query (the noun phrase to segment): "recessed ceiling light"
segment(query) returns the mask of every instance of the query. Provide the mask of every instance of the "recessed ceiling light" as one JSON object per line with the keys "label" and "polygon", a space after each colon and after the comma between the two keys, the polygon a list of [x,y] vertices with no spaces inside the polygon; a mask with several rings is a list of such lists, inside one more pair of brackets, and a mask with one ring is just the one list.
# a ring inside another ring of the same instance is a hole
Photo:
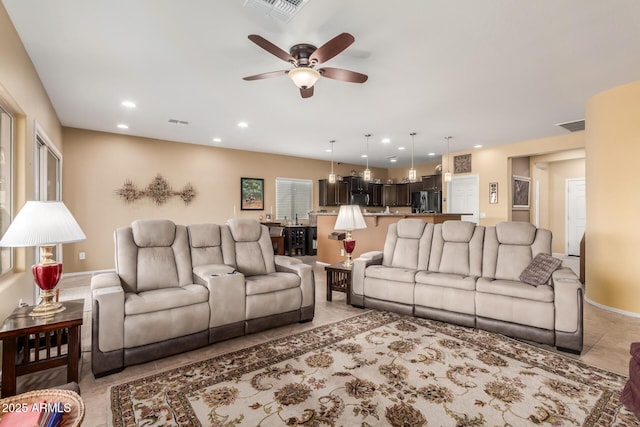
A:
{"label": "recessed ceiling light", "polygon": [[430,156],[434,156],[437,154],[433,152],[431,152],[427,154]]}
{"label": "recessed ceiling light", "polygon": [[249,126],[247,122],[241,121],[239,122],[238,122],[237,126],[243,128],[248,128],[248,126]]}
{"label": "recessed ceiling light", "polygon": [[216,138],[213,138],[213,142],[218,143],[222,142],[222,139],[218,137],[214,137]]}
{"label": "recessed ceiling light", "polygon": [[398,146],[398,150],[405,150],[405,147],[403,146],[399,147]]}
{"label": "recessed ceiling light", "polygon": [[389,160],[391,161],[390,162],[394,163],[397,162],[397,159],[393,158]]}
{"label": "recessed ceiling light", "polygon": [[327,149],[324,151],[328,153],[332,152],[332,149]]}
{"label": "recessed ceiling light", "polygon": [[124,101],[120,104],[123,106],[127,108],[136,108],[136,104],[134,102],[130,101]]}
{"label": "recessed ceiling light", "polygon": [[129,127],[128,125],[124,124],[118,124],[117,127],[121,129],[128,129]]}
{"label": "recessed ceiling light", "polygon": [[388,138],[383,138],[381,141],[381,142],[386,144],[391,142],[392,141]]}
{"label": "recessed ceiling light", "polygon": [[480,144],[476,145],[474,145],[474,148],[478,149],[484,147]]}
{"label": "recessed ceiling light", "polygon": [[362,158],[366,158],[369,156],[366,154],[362,154],[361,156]]}

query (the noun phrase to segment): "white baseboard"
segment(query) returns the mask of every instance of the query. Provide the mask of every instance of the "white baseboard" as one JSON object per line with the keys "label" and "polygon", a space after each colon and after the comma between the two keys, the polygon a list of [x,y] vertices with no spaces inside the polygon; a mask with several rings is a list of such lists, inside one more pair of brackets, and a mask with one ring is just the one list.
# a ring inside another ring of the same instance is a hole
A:
{"label": "white baseboard", "polygon": [[78,272],[64,273],[63,276],[66,277],[72,277],[77,276],[90,275],[92,276],[97,274],[111,272],[115,272],[115,269],[108,269],[106,270],[94,270],[90,271]]}
{"label": "white baseboard", "polygon": [[602,309],[629,317],[640,318],[640,313],[631,312],[611,307],[595,302],[584,296],[585,301],[592,305]]}

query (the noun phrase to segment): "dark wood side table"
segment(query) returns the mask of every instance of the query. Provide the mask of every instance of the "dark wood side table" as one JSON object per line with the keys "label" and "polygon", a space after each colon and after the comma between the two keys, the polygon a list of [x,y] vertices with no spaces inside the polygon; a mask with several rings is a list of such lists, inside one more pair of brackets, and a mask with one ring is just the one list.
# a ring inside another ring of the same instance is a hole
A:
{"label": "dark wood side table", "polygon": [[327,301],[332,301],[332,291],[346,292],[346,303],[351,305],[351,299],[352,267],[344,267],[343,263],[337,263],[335,264],[327,265],[325,268],[327,275],[326,282],[327,280],[327,293],[326,297]]}
{"label": "dark wood side table", "polygon": [[[78,382],[79,368],[81,328],[83,317],[84,300],[63,301],[66,310],[48,318],[34,317],[28,315],[34,307],[30,306],[17,308],[4,321],[0,330],[0,339],[3,345],[2,364],[2,377],[1,398],[16,395],[16,380],[17,376],[52,368],[67,365],[67,382]],[[68,351],[63,353],[65,343]]]}

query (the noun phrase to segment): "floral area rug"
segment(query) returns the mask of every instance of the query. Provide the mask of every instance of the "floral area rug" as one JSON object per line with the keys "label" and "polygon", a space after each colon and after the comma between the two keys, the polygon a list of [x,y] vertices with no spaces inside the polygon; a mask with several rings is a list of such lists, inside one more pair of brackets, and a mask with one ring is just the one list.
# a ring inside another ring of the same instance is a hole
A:
{"label": "floral area rug", "polygon": [[619,403],[619,398],[626,378],[567,357],[492,333],[386,312],[372,311],[349,319],[112,387],[110,394],[113,426],[237,426],[517,426],[542,424],[552,426],[623,426],[640,425],[637,419]]}

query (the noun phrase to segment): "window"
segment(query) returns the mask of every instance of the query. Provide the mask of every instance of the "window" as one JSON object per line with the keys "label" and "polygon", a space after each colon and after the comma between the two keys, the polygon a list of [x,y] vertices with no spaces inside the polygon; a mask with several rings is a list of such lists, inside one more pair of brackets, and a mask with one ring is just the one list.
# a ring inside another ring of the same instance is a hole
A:
{"label": "window", "polygon": [[[13,124],[13,117],[0,106],[0,235],[3,235],[7,230],[12,218],[12,196],[13,192],[12,173]],[[12,270],[13,266],[13,252],[11,248],[0,248],[0,276]]]}
{"label": "window", "polygon": [[308,212],[312,210],[312,192],[313,184],[312,180],[284,178],[276,178],[276,220],[294,220],[297,214],[298,220],[308,219]]}

